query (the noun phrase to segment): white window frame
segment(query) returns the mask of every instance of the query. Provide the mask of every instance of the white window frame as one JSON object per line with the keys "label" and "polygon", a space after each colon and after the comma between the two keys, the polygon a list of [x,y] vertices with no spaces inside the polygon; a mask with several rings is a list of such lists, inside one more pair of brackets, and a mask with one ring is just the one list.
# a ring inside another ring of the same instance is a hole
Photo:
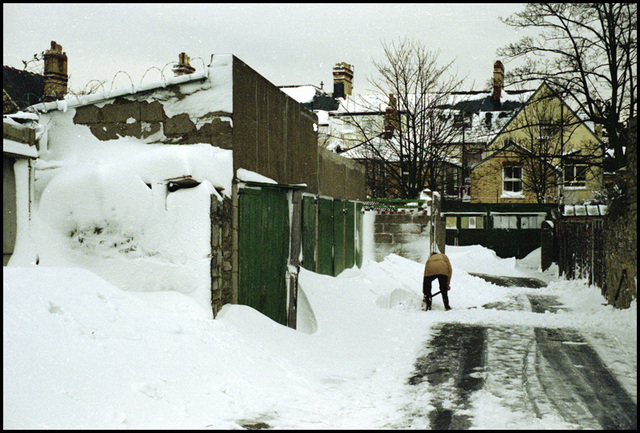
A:
{"label": "white window frame", "polygon": [[484,229],[484,215],[470,215],[466,216],[460,216],[461,220],[461,229]]}
{"label": "white window frame", "polygon": [[[565,164],[564,168],[563,177],[564,185],[566,188],[585,189],[586,187],[586,182],[588,167],[588,165],[584,164]],[[575,180],[578,176],[578,169],[583,167],[583,175],[584,179],[579,180]],[[572,181],[567,176],[568,171],[570,171]]]}
{"label": "white window frame", "polygon": [[[451,229],[449,230],[456,229],[457,229],[457,216],[451,215],[447,215],[445,221],[446,225],[446,229]],[[448,223],[453,222],[453,226],[452,226]]]}
{"label": "white window frame", "polygon": [[[522,176],[523,170],[521,165],[507,165],[503,166],[502,175],[502,183],[503,195],[523,195],[523,183]],[[507,182],[515,184],[515,183],[519,183],[520,189],[516,191],[506,189]],[[513,177],[513,171],[515,168],[519,169],[519,177]],[[507,169],[511,169],[512,172],[510,177],[507,176]]]}

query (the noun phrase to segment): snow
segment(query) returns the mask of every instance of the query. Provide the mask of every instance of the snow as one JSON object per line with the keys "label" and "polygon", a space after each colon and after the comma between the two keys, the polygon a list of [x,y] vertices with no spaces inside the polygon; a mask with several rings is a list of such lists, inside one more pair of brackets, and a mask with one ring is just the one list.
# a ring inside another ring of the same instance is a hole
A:
{"label": "snow", "polygon": [[[418,403],[407,382],[420,349],[438,322],[457,322],[499,325],[553,326],[579,329],[595,347],[631,395],[636,399],[637,348],[637,302],[625,311],[604,305],[599,290],[581,280],[559,281],[553,271],[539,272],[539,250],[522,260],[502,259],[481,246],[446,247],[454,269],[450,298],[453,310],[445,312],[437,299],[431,312],[420,311],[422,264],[389,254],[382,262],[365,261],[361,269],[351,267],[335,278],[300,270],[298,330],[282,327],[248,306],[227,304],[215,319],[209,318],[204,308],[190,296],[174,291],[134,292],[122,289],[84,268],[63,266],[11,266],[3,268],[3,428],[162,428],[235,429],[265,423],[275,429],[326,429],[417,428],[424,424],[405,425],[408,413]],[[485,390],[474,394],[470,411],[475,428],[575,428],[556,418],[537,419],[507,408],[502,400]],[[554,295],[570,310],[539,314],[523,311],[499,311],[480,308],[486,304],[529,294]],[[544,289],[504,288],[489,283],[468,273],[480,272],[512,276],[535,276],[550,282]],[[428,406],[430,390],[419,396]]]}
{"label": "snow", "polygon": [[[280,325],[248,306],[226,304],[214,320],[210,306],[210,200],[230,197],[233,174],[233,152],[204,144],[182,145],[154,144],[130,138],[98,141],[85,126],[72,124],[77,102],[68,98],[57,113],[42,113],[34,202],[20,205],[33,210],[28,232],[21,231],[9,264],[3,268],[3,428],[113,429],[236,429],[265,424],[274,429],[330,429],[419,428],[428,426],[428,419],[407,421],[420,403],[427,408],[432,394],[428,387],[418,396],[406,382],[434,326],[445,321],[500,326],[577,328],[590,342],[635,400],[637,391],[637,302],[625,311],[604,305],[600,290],[581,280],[559,281],[555,267],[541,273],[539,250],[521,260],[499,258],[490,250],[479,246],[445,247],[454,269],[450,298],[453,310],[445,312],[437,299],[431,312],[420,311],[423,263],[388,254],[381,262],[372,261],[372,219],[365,212],[364,263],[333,278],[300,269],[297,331]],[[510,409],[492,393],[484,391],[473,394],[473,428],[573,428],[559,419],[537,418]],[[209,70],[210,83],[179,77],[189,93],[180,109],[205,114],[207,92],[218,92],[223,109],[229,108],[229,86],[215,84],[229,79],[230,56],[215,56]],[[530,311],[501,311],[482,307],[489,303],[522,299],[529,293],[555,296],[570,310],[535,314]],[[544,289],[504,288],[474,276],[470,272],[510,276],[535,276],[550,283]],[[188,176],[199,185],[167,192],[167,180]],[[239,168],[236,175],[243,180],[270,182],[259,174]],[[28,197],[26,182],[18,182],[19,197]]]}
{"label": "snow", "polygon": [[293,99],[301,103],[307,103],[312,102],[314,97],[316,94],[316,88],[311,85],[307,85],[301,86],[280,87],[281,90]]}
{"label": "snow", "polygon": [[[42,142],[36,166],[32,227],[27,242],[19,242],[9,264],[28,264],[37,262],[46,266],[80,267],[90,270],[121,289],[141,292],[174,291],[188,295],[205,308],[210,305],[211,272],[210,215],[212,197],[220,201],[231,196],[233,173],[233,152],[203,143],[188,145],[149,144],[134,138],[101,141],[94,137],[86,126],[74,124],[68,120],[74,116],[75,108],[69,108],[65,113],[43,114],[41,122],[46,125],[46,144]],[[190,176],[199,186],[168,192],[167,184],[170,180]],[[28,197],[27,192],[18,195]]]}

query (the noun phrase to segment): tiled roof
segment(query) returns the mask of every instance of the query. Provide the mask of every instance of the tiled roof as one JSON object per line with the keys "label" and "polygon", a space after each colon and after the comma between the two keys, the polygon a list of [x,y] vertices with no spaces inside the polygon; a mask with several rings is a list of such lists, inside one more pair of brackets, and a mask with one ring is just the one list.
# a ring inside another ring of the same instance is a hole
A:
{"label": "tiled roof", "polygon": [[13,102],[21,109],[34,104],[41,102],[44,94],[44,76],[23,70],[19,70],[9,66],[3,66],[3,88],[8,94]]}

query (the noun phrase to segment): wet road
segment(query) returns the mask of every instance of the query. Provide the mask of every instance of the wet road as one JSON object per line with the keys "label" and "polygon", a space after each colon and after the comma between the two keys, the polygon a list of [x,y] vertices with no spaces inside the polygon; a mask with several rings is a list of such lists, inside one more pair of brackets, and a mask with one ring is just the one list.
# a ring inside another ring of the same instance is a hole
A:
{"label": "wet road", "polygon": [[[442,323],[435,328],[432,338],[425,343],[424,353],[416,360],[414,373],[407,382],[416,389],[428,385],[432,397],[427,415],[430,429],[469,429],[474,425],[469,415],[471,393],[483,389],[497,397],[514,412],[529,413],[538,418],[555,416],[579,428],[600,429],[637,429],[637,406],[578,331],[567,329],[533,328],[524,326],[488,327],[459,323]],[[529,310],[535,313],[554,312],[562,308],[554,297],[528,295],[529,305],[501,303],[488,304],[482,307],[502,310]],[[472,274],[495,284],[519,287],[542,287],[546,284],[539,280],[526,278],[497,277],[480,274]]]}

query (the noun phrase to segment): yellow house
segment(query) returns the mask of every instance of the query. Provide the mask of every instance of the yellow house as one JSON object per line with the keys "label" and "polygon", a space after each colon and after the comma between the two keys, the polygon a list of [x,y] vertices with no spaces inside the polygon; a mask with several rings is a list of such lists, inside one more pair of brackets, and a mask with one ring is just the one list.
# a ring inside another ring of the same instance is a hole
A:
{"label": "yellow house", "polygon": [[473,167],[471,173],[471,189],[470,194],[472,203],[554,203],[557,196],[559,180],[561,172],[559,168],[514,142],[510,141],[502,148],[497,150]]}
{"label": "yellow house", "polygon": [[488,145],[481,162],[472,167],[471,184],[471,203],[547,203],[580,204],[592,198],[594,193],[602,187],[603,142],[558,95],[544,82]]}

